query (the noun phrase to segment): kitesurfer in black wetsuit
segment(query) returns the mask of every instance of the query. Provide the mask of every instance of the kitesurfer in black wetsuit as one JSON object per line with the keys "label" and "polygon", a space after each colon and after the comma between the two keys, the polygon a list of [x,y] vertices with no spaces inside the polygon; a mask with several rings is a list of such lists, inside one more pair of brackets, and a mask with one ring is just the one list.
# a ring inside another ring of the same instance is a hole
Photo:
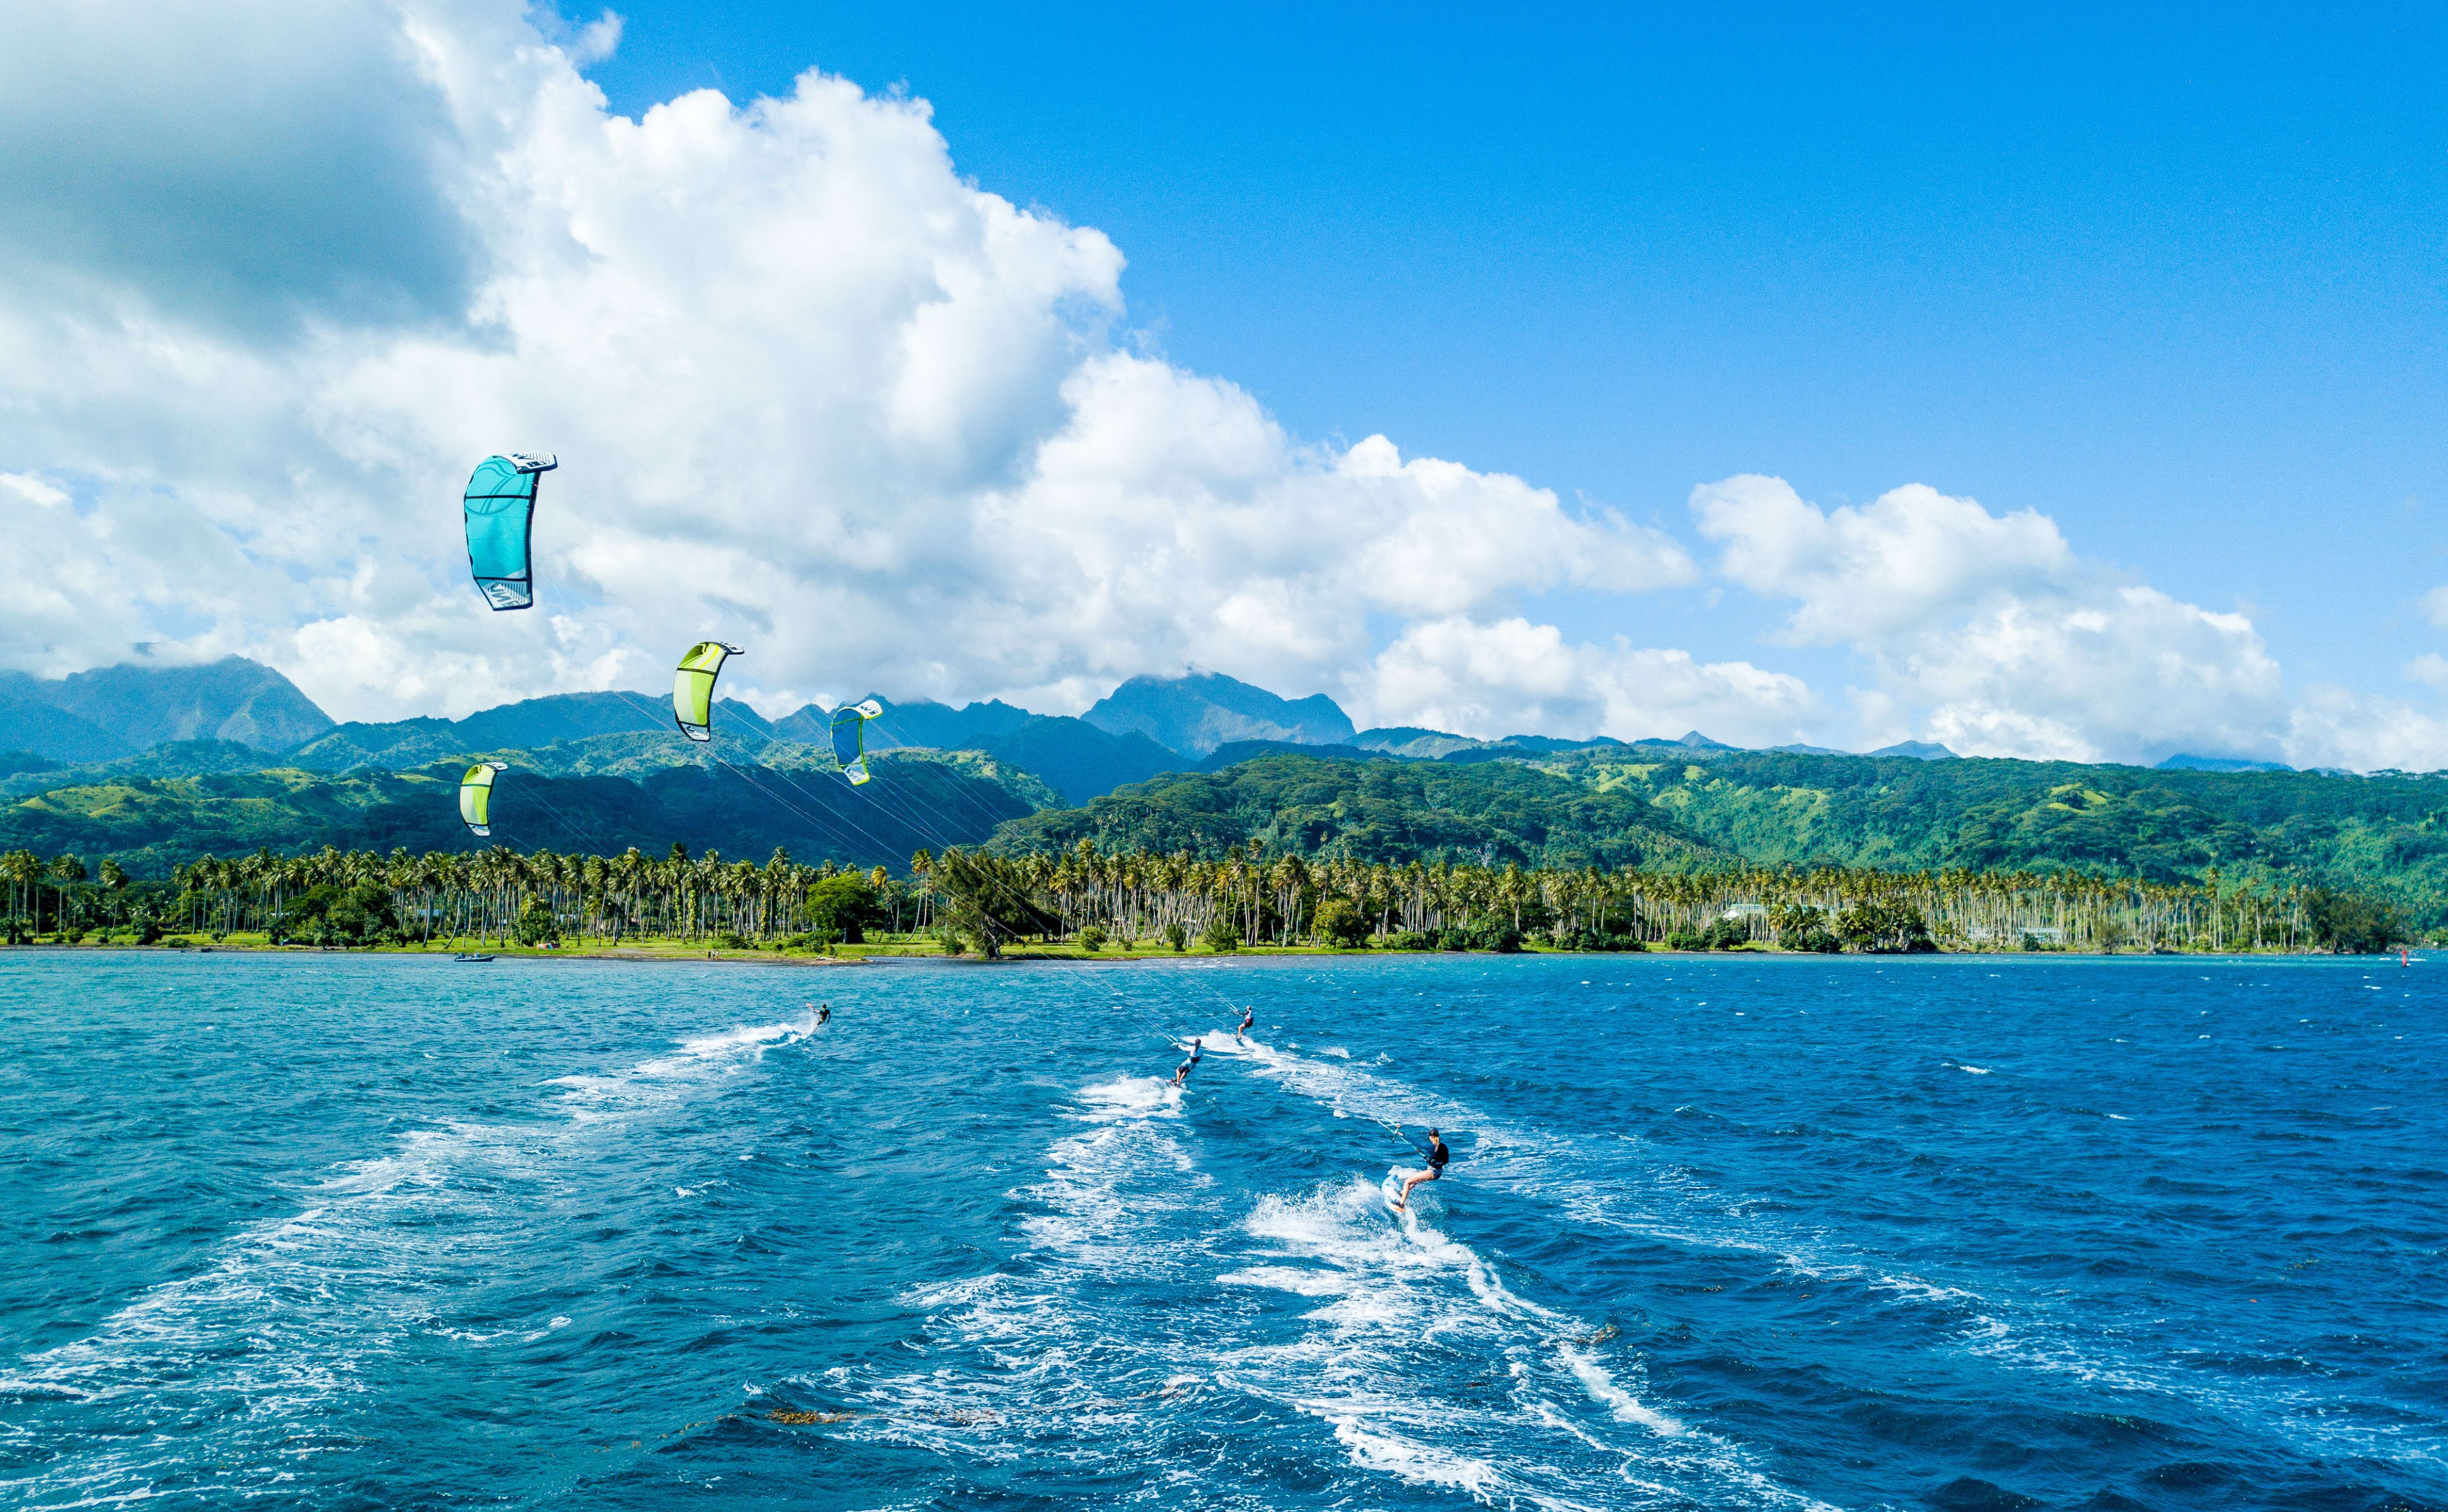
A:
{"label": "kitesurfer in black wetsuit", "polygon": [[1393,1205],[1399,1210],[1404,1209],[1412,1191],[1419,1184],[1439,1179],[1450,1155],[1438,1130],[1431,1128],[1428,1132],[1427,1168],[1406,1178],[1400,1195]]}
{"label": "kitesurfer in black wetsuit", "polygon": [[1188,1077],[1197,1064],[1201,1055],[1200,1041],[1195,1039],[1192,1042],[1190,1058],[1178,1066],[1170,1084],[1177,1087],[1185,1084]]}
{"label": "kitesurfer in black wetsuit", "polygon": [[831,1010],[828,1003],[820,1006],[816,1022],[819,1027],[829,1024]]}

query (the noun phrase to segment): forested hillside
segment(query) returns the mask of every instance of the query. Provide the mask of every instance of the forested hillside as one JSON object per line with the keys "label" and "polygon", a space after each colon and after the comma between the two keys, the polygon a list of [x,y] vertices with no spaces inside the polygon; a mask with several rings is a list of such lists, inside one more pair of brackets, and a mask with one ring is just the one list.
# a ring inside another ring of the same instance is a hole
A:
{"label": "forested hillside", "polygon": [[1701,761],[1632,761],[1601,752],[1550,757],[1540,766],[1600,791],[1635,795],[1670,813],[1709,845],[1767,864],[2059,871],[2165,882],[2298,880],[2376,892],[2399,902],[2425,924],[2448,920],[2448,778],[2280,772],[2209,772],[1981,759],[1929,761],[1738,752]]}
{"label": "forested hillside", "polygon": [[469,759],[507,761],[496,841],[526,851],[718,850],[907,867],[912,851],[988,840],[1009,854],[1076,846],[1214,858],[1251,853],[1348,861],[1701,871],[1742,866],[2056,873],[2161,885],[2344,888],[2390,901],[2423,928],[2448,927],[2448,776],[2157,769],[1943,756],[1926,746],[1895,756],[1737,750],[1693,733],[1677,741],[1473,740],[1425,728],[1354,732],[1329,699],[1291,700],[1215,674],[1133,679],[1083,718],[1045,717],[1004,703],[889,703],[866,732],[879,756],[879,782],[852,791],[835,775],[828,712],[811,704],[776,720],[722,699],[712,746],[682,739],[660,700],[624,692],[550,695],[451,718],[335,726],[273,669],[236,660],[198,668],[119,667],[59,680],[0,678],[0,709],[27,751],[0,756],[0,850],[106,859],[148,877],[206,852],[471,848],[449,792]]}
{"label": "forested hillside", "polygon": [[1501,762],[1343,761],[1277,751],[1213,774],[1159,776],[1075,810],[1042,813],[1004,827],[997,847],[1014,852],[1094,840],[1101,847],[1214,857],[1254,838],[1270,852],[1367,861],[1508,860],[1526,865],[1627,864],[1687,871],[1731,865],[2026,871],[2148,881],[2343,887],[2395,901],[2426,928],[2448,923],[2448,779],[2274,772],[2224,773],[2001,760],[1933,760],[1728,751],[1658,759],[1659,747],[1606,747]]}
{"label": "forested hillside", "polygon": [[660,766],[637,775],[557,775],[516,767],[496,785],[489,839],[472,836],[458,818],[456,794],[461,763],[404,773],[362,772],[340,775],[261,766],[182,775],[47,774],[47,790],[0,810],[0,850],[113,860],[136,876],[158,877],[204,854],[226,856],[266,849],[287,856],[323,850],[476,852],[495,846],[614,854],[632,847],[659,856],[674,844],[760,859],[778,846],[812,858],[903,867],[916,850],[983,841],[998,825],[1054,799],[1042,784],[971,753],[947,757],[892,753],[870,758],[878,779],[855,790],[832,774],[829,756],[791,766]]}
{"label": "forested hillside", "polygon": [[1331,759],[1275,752],[1213,773],[1164,776],[1120,789],[1080,809],[1049,811],[1005,825],[995,848],[1009,853],[1070,848],[1086,837],[1107,851],[1188,852],[1203,860],[1225,856],[1255,843],[1266,853],[1399,864],[1419,860],[1573,868],[1729,864],[1737,858],[1698,839],[1671,811],[1618,784],[1605,791],[1576,776],[1508,763],[1469,764]]}

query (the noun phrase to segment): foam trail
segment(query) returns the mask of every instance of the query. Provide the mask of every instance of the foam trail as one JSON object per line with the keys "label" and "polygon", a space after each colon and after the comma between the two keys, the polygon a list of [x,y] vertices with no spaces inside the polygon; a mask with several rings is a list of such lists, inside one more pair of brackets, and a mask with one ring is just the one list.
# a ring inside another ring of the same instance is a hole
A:
{"label": "foam trail", "polygon": [[[367,1390],[366,1372],[414,1334],[429,1333],[478,1346],[501,1334],[453,1329],[442,1320],[450,1298],[478,1284],[507,1228],[539,1219],[569,1143],[680,1102],[806,1033],[806,1025],[786,1024],[736,1028],[693,1040],[615,1074],[551,1078],[535,1120],[514,1123],[451,1122],[403,1134],[390,1154],[343,1166],[314,1190],[312,1202],[293,1215],[247,1229],[216,1246],[198,1273],[153,1287],[108,1317],[92,1335],[29,1356],[0,1380],[0,1395],[28,1401],[124,1402],[157,1428],[143,1438],[63,1441],[38,1471],[0,1483],[8,1494],[77,1502],[124,1500],[169,1475],[194,1489],[257,1495],[276,1484],[282,1461],[355,1442],[342,1420],[351,1399]],[[20,1440],[29,1449],[46,1438],[38,1424]]]}
{"label": "foam trail", "polygon": [[[860,1380],[801,1379],[819,1406],[865,1407],[851,1433],[992,1464],[1033,1463],[1050,1455],[1108,1471],[1177,1453],[1168,1445],[1240,1442],[1253,1408],[1322,1430],[1352,1478],[1341,1494],[1359,1504],[1380,1500],[1388,1480],[1527,1508],[1621,1507],[1627,1483],[1659,1488],[1641,1502],[1763,1506],[1805,1504],[1750,1468],[1742,1450],[1640,1403],[1637,1360],[1570,1342],[1590,1335],[1588,1324],[1515,1293],[1475,1250],[1412,1216],[1391,1223],[1379,1187],[1355,1177],[1295,1193],[1230,1197],[1200,1165],[1200,1143],[1177,1090],[1152,1077],[1123,1077],[1080,1088],[1067,1116],[1077,1126],[1046,1150],[1042,1177],[1014,1194],[1034,1209],[1021,1222],[1031,1248],[1018,1267],[928,1288],[903,1300],[926,1315],[926,1368]],[[1195,1467],[1167,1496],[1181,1504],[1266,1504],[1266,1490],[1228,1455]],[[1224,1043],[1214,1052],[1287,1061],[1270,1046]],[[1602,1430],[1630,1426],[1629,1442],[1609,1445]]]}
{"label": "foam trail", "polygon": [[[2151,1361],[2105,1352],[2075,1324],[2039,1308],[1902,1273],[1887,1256],[1828,1252],[1825,1235],[1788,1234],[1747,1210],[1748,1199],[1711,1190],[1673,1168],[1655,1171],[1645,1193],[1593,1182],[1579,1174],[1595,1164],[1621,1165],[1624,1156],[1591,1152],[1586,1142],[1502,1125],[1452,1100],[1423,1095],[1367,1067],[1315,1059],[1269,1046],[1252,1046],[1252,1068],[1328,1105],[1336,1114],[1416,1124],[1434,1121],[1479,1131],[1480,1142],[1463,1174],[1471,1181],[1557,1202],[1572,1219],[1690,1247],[1759,1254],[1799,1278],[1850,1284],[1890,1305],[1926,1309],[1959,1351],[2003,1366],[2202,1404],[2324,1454],[2351,1453],[2434,1464],[2448,1457],[2407,1446],[2405,1433],[2337,1421],[2335,1398],[2263,1381],[2205,1377],[2197,1361],[2177,1358]],[[1983,1077],[1995,1070],[1947,1060],[1944,1066]]]}

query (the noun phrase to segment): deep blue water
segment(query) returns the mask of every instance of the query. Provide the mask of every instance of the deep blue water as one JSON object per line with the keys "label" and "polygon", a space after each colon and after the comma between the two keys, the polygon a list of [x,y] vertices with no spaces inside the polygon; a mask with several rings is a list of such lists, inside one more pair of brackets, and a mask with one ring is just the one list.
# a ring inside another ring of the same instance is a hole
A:
{"label": "deep blue water", "polygon": [[[0,1501],[26,1505],[277,1502],[334,1507],[2448,1507],[2448,1154],[2440,1002],[2448,967],[2286,961],[1472,957],[1074,966],[880,965],[852,968],[227,956],[0,955]],[[1416,1159],[1387,1123],[1467,1132],[1468,1154],[1400,1220],[1380,1183]],[[1220,1046],[1175,1094],[1169,1037],[1216,1029],[1254,1004],[1255,1043]]]}

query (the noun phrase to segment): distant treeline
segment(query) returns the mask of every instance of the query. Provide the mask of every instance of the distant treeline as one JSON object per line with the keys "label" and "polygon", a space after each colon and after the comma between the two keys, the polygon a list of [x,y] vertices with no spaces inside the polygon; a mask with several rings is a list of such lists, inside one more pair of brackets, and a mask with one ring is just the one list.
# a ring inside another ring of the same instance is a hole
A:
{"label": "distant treeline", "polygon": [[2222,894],[2193,884],[2010,871],[1732,867],[1705,871],[1501,866],[1445,862],[1395,864],[1272,853],[1254,840],[1225,860],[1135,850],[1106,852],[1085,838],[1063,850],[961,857],[957,875],[938,862],[932,880],[949,919],[980,942],[1094,928],[1106,938],[1251,943],[1510,949],[1530,942],[1565,948],[1722,947],[1759,943],[1789,949],[1898,951],[1931,949],[2380,950],[2407,935],[2402,919],[2387,905],[2318,888],[2247,886]]}
{"label": "distant treeline", "polygon": [[[738,857],[789,853],[869,871],[882,864],[912,888],[911,852],[980,846],[1004,858],[1069,852],[1084,838],[1107,853],[1186,854],[1209,864],[1260,850],[1309,865],[1441,866],[1541,873],[1820,874],[2023,874],[2012,890],[2072,896],[2078,888],[2194,888],[2266,922],[2277,897],[2361,895],[2389,906],[2422,935],[2448,931],[2448,777],[2190,772],[1999,760],[1937,760],[1612,747],[1488,760],[1401,761],[1274,751],[1202,772],[1164,774],[1068,809],[1036,777],[976,753],[890,752],[875,757],[876,781],[854,789],[833,774],[831,753],[769,743],[758,764],[684,751],[708,765],[666,766],[679,737],[607,735],[541,752],[516,753],[495,794],[493,837],[471,837],[458,820],[454,788],[463,766],[332,775],[268,767],[245,748],[201,741],[92,769],[0,779],[0,849],[112,860],[137,879],[161,879],[200,854],[438,852],[474,854],[496,843],[518,851],[663,857],[673,841]],[[1654,934],[1696,928],[1663,902],[1641,909]],[[2038,927],[2099,945],[2079,920],[2053,922]]]}
{"label": "distant treeline", "polygon": [[275,940],[347,945],[478,938],[615,943],[634,937],[807,946],[859,941],[870,930],[926,934],[993,955],[1023,941],[1162,942],[1175,949],[1302,945],[1407,949],[1726,947],[1760,944],[1799,950],[2380,950],[2408,936],[2402,919],[2384,903],[2319,888],[2244,886],[2222,893],[2192,884],[2011,871],[1731,867],[1709,871],[1306,859],[1249,842],[1224,858],[1103,849],[1085,839],[1060,851],[915,852],[907,873],[796,862],[778,848],[761,865],[674,845],[666,855],[488,852],[325,851],[311,856],[206,856],[177,868],[169,884],[135,882],[112,861],[92,876],[77,856],[0,855],[8,890],[7,938],[262,932]]}
{"label": "distant treeline", "polygon": [[2065,874],[2267,894],[2321,887],[2388,901],[2423,930],[2448,929],[2448,776],[2201,772],[1990,759],[1926,760],[1719,751],[1682,757],[1621,749],[1582,751],[1481,765],[1339,761],[1279,752],[1209,774],[1169,775],[1126,787],[1078,809],[1042,812],[1003,826],[993,847],[1006,853],[1066,848],[1086,837],[1106,850],[1221,856],[1257,838],[1272,852],[1400,865],[1415,860],[1574,870],[1591,866],[1715,873],[1749,866],[1798,871]]}

